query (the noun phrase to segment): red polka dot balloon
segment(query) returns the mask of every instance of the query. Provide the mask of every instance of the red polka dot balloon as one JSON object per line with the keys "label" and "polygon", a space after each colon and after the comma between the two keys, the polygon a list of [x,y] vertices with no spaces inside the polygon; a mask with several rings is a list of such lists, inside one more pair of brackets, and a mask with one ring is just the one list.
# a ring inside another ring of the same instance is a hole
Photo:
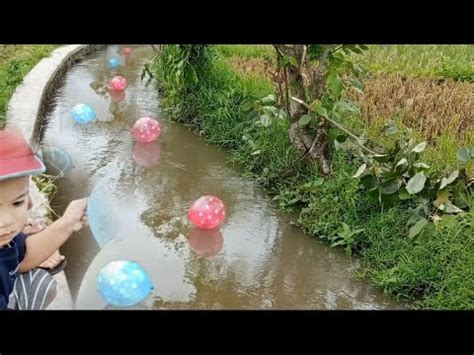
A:
{"label": "red polka dot balloon", "polygon": [[113,90],[117,91],[121,91],[125,90],[127,86],[127,79],[121,76],[115,76],[110,82],[110,88]]}
{"label": "red polka dot balloon", "polygon": [[132,48],[128,47],[127,47],[123,49],[123,53],[126,55],[130,55],[132,52]]}
{"label": "red polka dot balloon", "polygon": [[159,122],[155,119],[151,117],[143,117],[136,121],[132,129],[132,134],[134,138],[138,141],[143,143],[147,143],[151,142],[155,140],[160,136],[161,130]]}
{"label": "red polka dot balloon", "polygon": [[223,246],[224,241],[222,233],[218,229],[210,230],[205,230],[193,228],[189,234],[188,243],[190,248],[198,255],[204,257],[210,257],[215,255],[219,253]]}
{"label": "red polka dot balloon", "polygon": [[204,229],[213,229],[221,225],[225,218],[226,213],[226,209],[222,201],[218,198],[214,196],[203,196],[194,202],[188,212],[188,217],[191,222],[199,228]]}

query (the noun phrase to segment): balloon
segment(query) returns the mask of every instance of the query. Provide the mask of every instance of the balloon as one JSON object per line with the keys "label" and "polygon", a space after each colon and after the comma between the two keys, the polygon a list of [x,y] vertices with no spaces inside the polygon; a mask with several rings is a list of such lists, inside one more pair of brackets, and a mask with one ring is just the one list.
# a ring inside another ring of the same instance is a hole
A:
{"label": "balloon", "polygon": [[204,229],[213,229],[221,225],[225,218],[226,209],[222,201],[218,198],[214,196],[203,196],[194,202],[188,212],[188,217],[191,222],[199,228]]}
{"label": "balloon", "polygon": [[145,143],[151,142],[155,140],[159,137],[161,130],[160,126],[158,121],[153,118],[149,117],[143,117],[136,121],[132,129],[132,134],[135,139],[140,142]]}
{"label": "balloon", "polygon": [[95,120],[96,116],[95,110],[90,105],[86,104],[78,104],[72,108],[71,113],[72,117],[76,123],[85,124],[85,123],[89,123]]}
{"label": "balloon", "polygon": [[126,89],[127,85],[127,81],[124,77],[120,76],[115,76],[110,82],[110,88],[113,90],[118,91],[122,91]]}
{"label": "balloon", "polygon": [[104,182],[95,187],[89,197],[87,207],[87,214],[91,231],[99,246],[101,248],[111,240],[116,239],[121,235],[117,221],[114,217],[114,211],[111,211],[111,205],[113,206],[115,202],[108,187]]}
{"label": "balloon", "polygon": [[161,152],[160,146],[158,144],[151,142],[152,143],[135,142],[132,151],[132,156],[135,162],[139,165],[143,167],[148,168],[153,166],[157,164],[159,160]]}
{"label": "balloon", "polygon": [[222,249],[224,240],[221,232],[217,229],[209,230],[205,230],[193,228],[190,233],[188,238],[188,242],[189,246],[197,255],[205,257],[209,257],[215,255]]}
{"label": "balloon", "polygon": [[73,167],[73,163],[72,159],[68,153],[63,149],[59,147],[53,146],[47,146],[42,149],[42,155],[43,161],[46,167],[49,174],[58,176],[63,175],[69,172]]}
{"label": "balloon", "polygon": [[114,69],[118,68],[120,65],[120,61],[116,58],[111,58],[108,60],[108,64],[109,68]]}
{"label": "balloon", "polygon": [[149,277],[146,272],[138,263],[129,261],[112,261],[99,272],[97,290],[107,303],[119,307],[127,307],[135,305],[145,299],[151,292],[153,288]]}
{"label": "balloon", "polygon": [[127,55],[130,55],[132,53],[132,49],[133,48],[127,47],[123,49],[123,53]]}

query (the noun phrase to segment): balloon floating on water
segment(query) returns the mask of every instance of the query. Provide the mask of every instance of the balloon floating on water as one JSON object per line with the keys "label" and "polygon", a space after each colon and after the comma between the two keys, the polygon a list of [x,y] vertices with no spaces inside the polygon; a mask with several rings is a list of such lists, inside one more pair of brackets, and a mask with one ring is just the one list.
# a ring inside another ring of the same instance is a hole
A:
{"label": "balloon floating on water", "polygon": [[98,276],[98,282],[97,289],[99,293],[108,304],[120,307],[127,307],[132,306],[144,300],[151,292],[153,288],[149,277],[144,269],[140,265],[135,262],[127,261],[113,261],[101,270]]}
{"label": "balloon floating on water", "polygon": [[126,89],[127,85],[127,81],[124,77],[120,76],[115,76],[110,82],[110,88],[113,90],[118,91],[122,91]]}
{"label": "balloon floating on water", "polygon": [[87,207],[87,212],[90,229],[100,248],[102,248],[110,241],[116,239],[120,235],[120,227],[117,222],[116,212],[112,211],[110,206],[114,206],[116,202],[112,195],[111,189],[114,187],[109,186],[108,182],[103,182],[95,186],[89,197]]}
{"label": "balloon floating on water", "polygon": [[193,228],[190,233],[188,239],[188,243],[190,248],[198,255],[204,257],[210,257],[215,255],[219,253],[223,246],[224,239],[222,233],[217,229],[209,230],[205,230]]}
{"label": "balloon floating on water", "polygon": [[204,229],[213,229],[221,225],[225,218],[226,213],[226,209],[222,201],[218,198],[214,196],[203,196],[194,202],[188,212],[188,217],[191,222],[199,228]]}
{"label": "balloon floating on water", "polygon": [[123,53],[127,55],[130,55],[132,53],[132,49],[133,48],[127,47],[123,49]]}
{"label": "balloon floating on water", "polygon": [[72,117],[76,123],[84,124],[89,123],[95,120],[96,116],[95,110],[90,105],[86,104],[78,104],[72,108],[71,113]]}
{"label": "balloon floating on water", "polygon": [[108,64],[109,68],[114,69],[118,68],[120,65],[120,61],[116,58],[111,58],[108,60]]}
{"label": "balloon floating on water", "polygon": [[143,167],[148,168],[153,166],[157,164],[160,158],[161,150],[159,145],[155,143],[151,142],[152,143],[135,142],[132,151],[132,156],[135,162],[139,165]]}
{"label": "balloon floating on water", "polygon": [[47,146],[42,149],[42,153],[43,161],[50,175],[63,175],[69,172],[73,167],[73,163],[72,159],[68,153],[63,149],[59,147],[55,146]]}
{"label": "balloon floating on water", "polygon": [[148,143],[153,141],[157,139],[161,133],[161,129],[158,121],[153,118],[149,117],[143,117],[136,121],[132,129],[132,134],[135,139],[140,142],[144,143]]}

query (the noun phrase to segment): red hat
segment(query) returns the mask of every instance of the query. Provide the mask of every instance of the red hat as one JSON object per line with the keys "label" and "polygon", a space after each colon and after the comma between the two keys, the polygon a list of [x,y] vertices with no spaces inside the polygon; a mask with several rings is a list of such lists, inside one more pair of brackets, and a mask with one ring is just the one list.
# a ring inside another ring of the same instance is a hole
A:
{"label": "red hat", "polygon": [[20,130],[11,127],[0,130],[0,181],[17,177],[34,175],[43,173],[46,169],[41,160],[36,156],[23,136]]}

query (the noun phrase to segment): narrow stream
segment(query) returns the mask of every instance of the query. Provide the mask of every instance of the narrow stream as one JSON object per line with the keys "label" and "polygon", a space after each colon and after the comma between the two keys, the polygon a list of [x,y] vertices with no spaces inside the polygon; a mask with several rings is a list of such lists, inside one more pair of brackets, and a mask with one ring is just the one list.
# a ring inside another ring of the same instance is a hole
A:
{"label": "narrow stream", "polygon": [[[150,46],[132,46],[133,54],[117,71],[107,68],[107,59],[121,56],[123,46],[109,46],[103,50],[95,52],[69,70],[61,87],[57,90],[42,144],[61,147],[69,153],[74,163],[73,170],[57,181],[58,189],[52,204],[57,212],[62,213],[71,200],[89,195],[96,187],[100,190],[102,235],[93,236],[89,227],[73,236],[62,249],[68,260],[66,272],[78,309],[109,309],[96,290],[96,280],[99,270],[112,260],[135,260],[148,271],[154,285],[153,294],[135,308],[145,309],[397,309],[401,306],[364,281],[354,279],[353,272],[358,266],[357,259],[304,234],[289,223],[297,218],[279,211],[264,190],[227,163],[228,154],[211,145],[183,126],[165,120],[159,110],[159,97],[152,85],[147,87],[140,80],[143,64],[155,54]],[[227,218],[220,231],[207,232],[192,230],[188,224],[186,216],[190,204],[201,195],[218,195],[227,205]],[[157,117],[163,127],[159,141],[150,145],[135,143],[129,132],[135,120],[149,115]],[[96,109],[98,119],[91,125],[76,125],[70,118],[70,108],[78,103],[88,103]],[[106,88],[108,81],[116,74],[127,77],[128,85],[124,95],[110,95]]]}

